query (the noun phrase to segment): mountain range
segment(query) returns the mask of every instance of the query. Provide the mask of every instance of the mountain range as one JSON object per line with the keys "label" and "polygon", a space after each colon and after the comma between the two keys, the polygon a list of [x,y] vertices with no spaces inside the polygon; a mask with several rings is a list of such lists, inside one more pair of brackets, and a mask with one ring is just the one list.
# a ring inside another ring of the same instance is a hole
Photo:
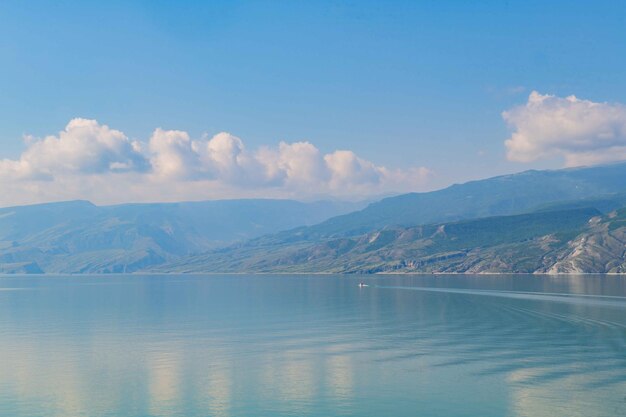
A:
{"label": "mountain range", "polygon": [[491,217],[447,223],[385,229],[354,236],[329,238],[316,241],[290,241],[275,237],[264,237],[231,247],[212,251],[205,254],[181,259],[171,264],[163,265],[159,270],[165,272],[208,272],[373,273],[412,272],[445,273],[563,273],[598,272],[619,273],[626,272],[626,209],[604,215],[593,207],[541,211],[525,214]]}
{"label": "mountain range", "polygon": [[127,204],[111,206],[97,206],[87,201],[75,201],[6,208],[0,209],[0,272],[23,272],[96,273],[133,272],[187,255],[204,252],[212,248],[305,224],[314,224],[333,216],[362,208],[366,204],[325,201],[306,203],[289,200],[269,200],[257,199],[151,204]]}
{"label": "mountain range", "polygon": [[399,195],[368,204],[329,202],[304,203],[290,200],[235,200],[158,204],[129,204],[113,206],[97,206],[85,201],[66,202],[0,209],[0,272],[42,273],[185,272],[330,272],[353,273],[418,272],[465,272],[470,273],[527,272],[544,273],[601,272],[621,273],[626,271],[626,163],[558,170],[534,170],[455,185],[437,191]]}

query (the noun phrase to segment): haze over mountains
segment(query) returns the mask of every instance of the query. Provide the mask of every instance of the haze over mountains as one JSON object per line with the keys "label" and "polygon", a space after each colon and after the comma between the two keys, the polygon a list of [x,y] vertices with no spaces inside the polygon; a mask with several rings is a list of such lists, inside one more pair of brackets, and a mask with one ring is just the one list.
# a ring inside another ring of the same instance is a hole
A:
{"label": "haze over mountains", "polygon": [[0,209],[0,272],[54,272],[87,273],[131,272],[186,255],[203,252],[218,246],[306,224],[313,224],[333,216],[361,208],[366,203],[354,203],[325,201],[306,203],[289,200],[222,200],[216,201],[150,204],[127,204],[111,206],[96,206],[86,201],[76,201],[25,206]]}
{"label": "haze over mountains", "polygon": [[624,253],[626,238],[626,209],[605,216],[592,207],[542,211],[524,214],[483,218],[449,223],[386,229],[355,236],[323,239],[316,241],[291,241],[284,239],[259,238],[246,244],[180,260],[172,264],[162,266],[157,270],[171,272],[280,272],[303,273],[327,272],[338,273],[379,273],[402,272],[523,273],[626,272],[626,259]]}
{"label": "haze over mountains", "polygon": [[302,203],[285,200],[240,200],[168,204],[134,204],[98,207],[86,202],[72,202],[0,209],[0,272],[23,272],[99,273],[145,271],[174,272],[580,272],[624,272],[626,185],[626,163],[594,167],[543,171],[530,171],[456,185],[435,192],[406,194],[381,200],[362,209],[363,205],[347,203]]}
{"label": "haze over mountains", "polygon": [[613,199],[616,193],[626,192],[626,164],[615,164],[597,167],[539,171],[535,170],[454,185],[441,190],[423,193],[413,193],[387,198],[372,204],[360,211],[332,218],[318,225],[302,229],[296,233],[313,238],[327,236],[338,236],[353,235],[392,226],[407,226],[436,223],[491,216],[523,213],[552,203],[587,199],[606,195]]}

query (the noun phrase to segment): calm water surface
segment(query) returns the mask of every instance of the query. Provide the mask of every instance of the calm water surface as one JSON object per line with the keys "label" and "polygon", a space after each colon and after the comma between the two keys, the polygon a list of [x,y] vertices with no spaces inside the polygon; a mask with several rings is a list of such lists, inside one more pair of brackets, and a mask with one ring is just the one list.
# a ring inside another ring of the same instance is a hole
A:
{"label": "calm water surface", "polygon": [[[503,276],[118,276],[86,277],[0,277],[0,416],[247,416],[381,416],[534,416],[626,416],[626,277],[608,276],[566,277]],[[357,282],[364,281],[371,286],[358,289]]]}

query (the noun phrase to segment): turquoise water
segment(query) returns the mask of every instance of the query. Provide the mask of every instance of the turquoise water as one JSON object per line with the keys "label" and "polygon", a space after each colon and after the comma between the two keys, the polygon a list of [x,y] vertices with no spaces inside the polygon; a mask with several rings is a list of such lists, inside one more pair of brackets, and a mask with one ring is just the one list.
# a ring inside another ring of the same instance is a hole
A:
{"label": "turquoise water", "polygon": [[[30,416],[273,416],[499,416],[626,416],[626,277],[608,276],[567,277],[503,276],[121,276],[49,277],[6,276],[0,278],[0,416]],[[357,282],[364,281],[371,286],[359,289]]]}

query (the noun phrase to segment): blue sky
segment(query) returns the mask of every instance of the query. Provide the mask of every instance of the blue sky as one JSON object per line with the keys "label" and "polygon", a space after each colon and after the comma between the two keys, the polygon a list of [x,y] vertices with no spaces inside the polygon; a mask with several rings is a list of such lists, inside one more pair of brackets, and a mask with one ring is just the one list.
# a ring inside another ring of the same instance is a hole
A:
{"label": "blue sky", "polygon": [[395,169],[426,167],[434,173],[426,189],[469,179],[532,168],[564,166],[563,155],[558,153],[522,162],[507,157],[505,143],[512,133],[500,113],[526,103],[531,91],[563,97],[571,95],[597,103],[626,103],[626,3],[594,1],[446,1],[245,2],[229,1],[194,2],[136,1],[78,2],[4,1],[0,3],[0,158],[17,160],[25,148],[21,137],[55,135],[76,117],[94,119],[124,133],[132,140],[148,141],[155,128],[185,130],[193,139],[225,131],[242,139],[248,149],[309,140],[323,154],[344,148],[375,164]]}

